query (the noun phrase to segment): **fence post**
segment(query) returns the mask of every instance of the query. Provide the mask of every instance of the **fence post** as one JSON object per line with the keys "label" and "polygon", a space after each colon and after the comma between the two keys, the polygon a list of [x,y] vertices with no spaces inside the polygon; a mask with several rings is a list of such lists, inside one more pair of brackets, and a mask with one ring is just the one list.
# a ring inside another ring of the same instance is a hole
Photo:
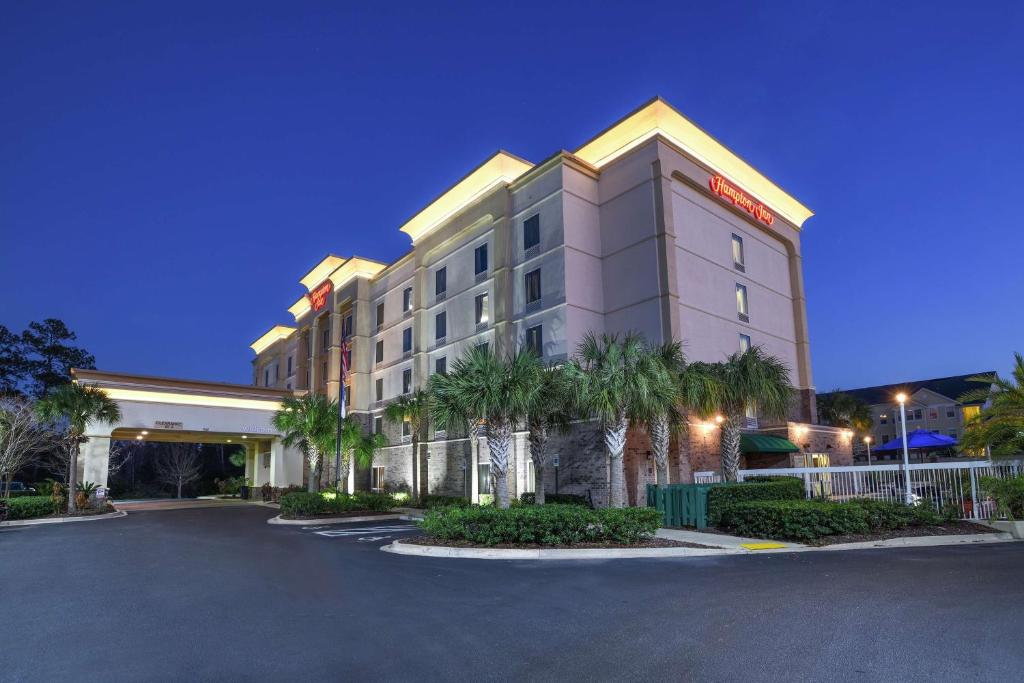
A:
{"label": "fence post", "polygon": [[977,495],[977,490],[976,469],[973,467],[969,467],[969,473],[971,490],[972,508],[972,519],[979,519],[979,515]]}

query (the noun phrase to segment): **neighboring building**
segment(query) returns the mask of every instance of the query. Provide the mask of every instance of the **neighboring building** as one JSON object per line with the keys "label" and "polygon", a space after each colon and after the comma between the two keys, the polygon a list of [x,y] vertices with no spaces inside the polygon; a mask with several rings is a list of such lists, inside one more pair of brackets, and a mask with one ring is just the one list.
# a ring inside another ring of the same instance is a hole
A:
{"label": "neighboring building", "polygon": [[[908,433],[916,429],[934,431],[958,439],[962,436],[964,423],[979,413],[984,401],[960,402],[958,398],[966,393],[985,387],[981,383],[968,381],[970,377],[994,375],[996,371],[986,370],[970,374],[847,390],[843,392],[863,401],[870,406],[874,424],[872,430],[872,447],[888,442],[901,436],[900,407],[896,399],[897,394],[904,393],[909,397],[906,403],[906,427]],[[866,458],[866,452],[862,444],[857,444],[857,458]],[[902,458],[901,454],[890,453],[881,457]]]}
{"label": "neighboring building", "polygon": [[[801,260],[800,232],[812,212],[661,100],[655,98],[572,153],[561,151],[535,165],[500,150],[399,227],[412,238],[412,250],[391,264],[357,256],[327,256],[299,281],[306,291],[289,309],[295,324],[275,326],[254,343],[254,385],[338,395],[342,340],[350,342],[351,359],[346,396],[351,414],[359,416],[368,428],[385,432],[393,445],[382,453],[372,472],[357,473],[357,487],[405,488],[419,480],[422,491],[477,495],[488,492],[487,440],[481,440],[479,463],[469,462],[468,441],[461,435],[430,432],[417,477],[413,476],[408,426],[387,425],[380,417],[388,400],[426,385],[431,374],[444,371],[468,349],[485,343],[502,353],[530,346],[550,363],[567,359],[587,332],[639,331],[653,342],[684,339],[690,360],[716,361],[755,344],[786,362],[799,393],[783,435],[816,422]],[[583,425],[554,445],[560,465],[545,484],[548,490],[587,492],[600,504],[608,497],[604,450],[594,425]],[[716,467],[717,439],[704,424],[680,438],[674,453],[674,480],[690,481],[694,470]],[[628,497],[635,502],[654,475],[644,434],[631,434],[627,455]],[[510,483],[514,495],[535,487],[523,434],[515,443],[515,475]],[[828,436],[842,452],[838,430],[822,428]],[[750,414],[750,428],[769,427]]]}

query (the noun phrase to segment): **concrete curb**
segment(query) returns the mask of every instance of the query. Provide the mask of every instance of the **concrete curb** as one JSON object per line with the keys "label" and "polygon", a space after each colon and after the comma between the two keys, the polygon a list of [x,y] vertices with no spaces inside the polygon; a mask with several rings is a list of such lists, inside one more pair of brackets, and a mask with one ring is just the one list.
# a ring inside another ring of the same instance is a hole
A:
{"label": "concrete curb", "polygon": [[267,524],[278,525],[300,525],[304,526],[336,524],[343,523],[359,523],[377,521],[383,521],[407,519],[407,517],[397,514],[386,514],[384,515],[375,515],[325,518],[303,519],[284,519],[279,515],[267,520]]}
{"label": "concrete curb", "polygon": [[1015,541],[1008,533],[905,537],[884,540],[820,546],[799,546],[774,549],[754,550],[735,548],[692,548],[680,547],[658,548],[560,549],[506,549],[484,548],[456,548],[444,546],[427,546],[396,541],[381,547],[382,551],[396,554],[461,559],[516,560],[581,560],[698,557],[728,555],[755,555],[804,552],[827,552],[865,549],[925,547],[1003,543]]}
{"label": "concrete curb", "polygon": [[127,512],[119,510],[111,513],[107,513],[96,515],[74,517],[52,518],[45,518],[21,520],[15,520],[0,522],[0,527],[14,527],[64,523],[94,521],[98,520],[118,518],[127,516]]}

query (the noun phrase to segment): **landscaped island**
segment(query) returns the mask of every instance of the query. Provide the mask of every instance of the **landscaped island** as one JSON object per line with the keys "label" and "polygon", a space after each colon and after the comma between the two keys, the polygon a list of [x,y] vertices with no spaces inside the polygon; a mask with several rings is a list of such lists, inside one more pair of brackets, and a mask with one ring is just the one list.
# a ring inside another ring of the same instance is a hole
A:
{"label": "landscaped island", "polygon": [[315,519],[377,515],[386,514],[403,504],[395,495],[383,493],[358,492],[351,494],[330,490],[315,492],[294,492],[283,495],[280,500],[281,517],[286,520],[299,519]]}

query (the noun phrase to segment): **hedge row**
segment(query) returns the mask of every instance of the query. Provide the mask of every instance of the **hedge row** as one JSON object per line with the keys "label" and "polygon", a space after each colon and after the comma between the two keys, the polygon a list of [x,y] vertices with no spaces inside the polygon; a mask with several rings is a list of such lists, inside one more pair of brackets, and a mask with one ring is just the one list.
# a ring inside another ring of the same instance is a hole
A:
{"label": "hedge row", "polygon": [[48,516],[54,514],[54,502],[50,497],[44,496],[21,496],[23,497],[11,498],[6,501],[8,509],[7,516],[8,520],[18,520],[35,518]]}
{"label": "hedge row", "polygon": [[299,518],[330,514],[336,514],[359,511],[385,512],[397,506],[397,502],[391,495],[365,492],[357,492],[351,495],[332,491],[324,491],[319,493],[299,492],[287,493],[280,498],[281,515],[286,518]]}
{"label": "hedge row", "polygon": [[465,508],[449,507],[428,511],[420,525],[427,534],[437,539],[448,541],[464,541],[480,545],[515,544],[535,544],[557,546],[585,543],[608,543],[630,545],[652,537],[661,524],[662,514],[652,508],[590,509],[574,505],[530,506],[525,505],[503,509],[490,506]]}
{"label": "hedge row", "polygon": [[929,505],[912,506],[882,501],[858,499],[843,503],[814,500],[785,500],[740,502],[725,506],[718,525],[741,536],[802,541],[814,541],[826,536],[852,534],[866,534],[874,531],[891,530],[938,523],[941,519]]}
{"label": "hedge row", "polygon": [[786,476],[764,477],[751,478],[741,483],[726,483],[713,485],[708,491],[707,505],[708,515],[708,523],[714,526],[719,525],[722,514],[728,506],[742,502],[778,500],[801,500],[805,498],[804,484],[801,478]]}
{"label": "hedge row", "polygon": [[455,506],[456,507],[469,507],[470,501],[466,498],[458,496],[451,496],[445,495],[431,494],[423,497],[421,503],[423,508],[430,509]]}
{"label": "hedge row", "polygon": [[[545,494],[545,504],[578,505],[586,507],[590,507],[590,503],[586,496],[571,494]],[[524,504],[531,505],[535,504],[535,493],[522,493],[519,500]]]}

